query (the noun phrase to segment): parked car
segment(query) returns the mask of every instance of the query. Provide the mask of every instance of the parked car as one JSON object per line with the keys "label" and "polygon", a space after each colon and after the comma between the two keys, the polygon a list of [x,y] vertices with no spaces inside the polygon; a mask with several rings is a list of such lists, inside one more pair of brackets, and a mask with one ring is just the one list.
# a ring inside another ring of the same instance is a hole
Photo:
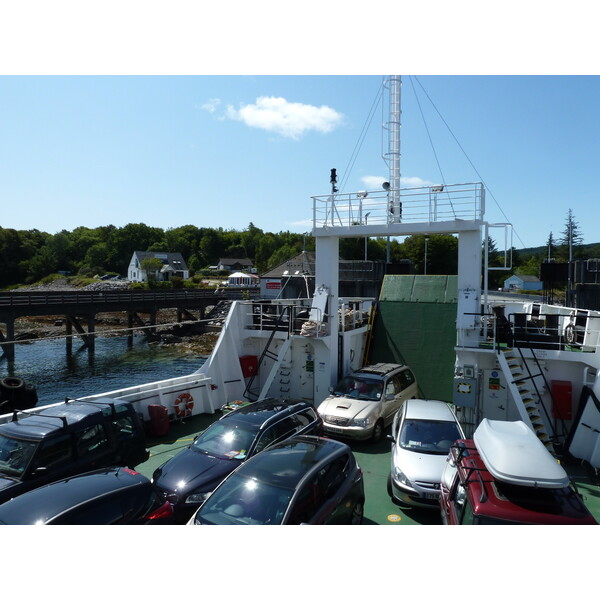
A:
{"label": "parked car", "polygon": [[436,400],[416,399],[408,399],[395,416],[390,437],[392,442],[391,455],[391,470],[388,480],[388,492],[392,499],[400,503],[421,507],[439,508],[440,482],[450,447],[457,440],[465,437],[454,412],[448,403]]}
{"label": "parked car", "polygon": [[0,503],[35,488],[72,475],[108,466],[125,466],[134,467],[148,458],[145,435],[142,425],[132,405],[122,400],[106,398],[101,400],[85,401],[70,401],[45,409],[34,415],[14,416],[12,421],[0,425]]}
{"label": "parked car", "polygon": [[522,421],[509,422],[484,419],[477,428],[472,439],[461,439],[451,447],[447,464],[441,479],[441,494],[439,500],[443,524],[501,525],[516,524],[546,524],[584,525],[597,523],[583,502],[577,490],[572,487],[564,469],[548,451],[532,430]]}
{"label": "parked car", "polygon": [[160,467],[153,473],[153,481],[164,493],[174,506],[176,519],[184,523],[223,479],[243,462],[273,444],[299,434],[321,434],[323,425],[320,417],[311,405],[303,401],[264,399],[233,410],[214,423],[196,438],[192,444]]}
{"label": "parked car", "polygon": [[418,393],[418,386],[415,376],[408,366],[390,363],[378,363],[363,368],[343,378],[332,391],[330,395],[318,406],[318,411],[324,422],[324,432],[330,436],[360,440],[370,439],[375,442],[380,440],[386,427],[391,424],[394,416],[405,400],[416,397]]}
{"label": "parked car", "polygon": [[187,524],[265,524],[361,524],[365,497],[362,472],[350,448],[342,442],[315,436],[297,436],[292,439],[272,446],[252,458],[233,472],[222,482],[197,511]]}
{"label": "parked car", "polygon": [[133,470],[121,467],[113,467],[79,475],[46,485],[23,494],[0,505],[0,524],[16,525],[41,524],[72,525],[162,524],[169,524],[173,522],[173,510],[171,505],[147,478]]}

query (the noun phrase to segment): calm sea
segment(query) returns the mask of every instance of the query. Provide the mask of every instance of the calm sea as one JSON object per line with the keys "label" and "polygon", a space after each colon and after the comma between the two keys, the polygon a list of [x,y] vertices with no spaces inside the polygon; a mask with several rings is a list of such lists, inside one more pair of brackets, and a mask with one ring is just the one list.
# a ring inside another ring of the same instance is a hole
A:
{"label": "calm sea", "polygon": [[10,376],[20,377],[37,388],[39,406],[61,401],[68,397],[75,398],[188,374],[192,373],[202,365],[205,359],[197,355],[184,352],[178,345],[149,345],[143,336],[135,336],[131,349],[127,345],[127,338],[97,338],[95,352],[90,355],[86,349],[78,349],[80,345],[74,341],[72,355],[67,355],[64,340],[41,340],[30,343],[17,345],[14,363],[10,364],[4,359],[0,359],[0,378]]}

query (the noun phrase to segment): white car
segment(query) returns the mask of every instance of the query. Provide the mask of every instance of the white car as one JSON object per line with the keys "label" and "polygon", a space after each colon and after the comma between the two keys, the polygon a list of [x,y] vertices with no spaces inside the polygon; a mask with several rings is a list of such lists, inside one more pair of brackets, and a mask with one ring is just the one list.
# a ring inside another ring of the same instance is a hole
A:
{"label": "white car", "polygon": [[404,401],[418,396],[418,385],[414,375],[408,366],[390,363],[378,363],[363,368],[343,378],[320,405],[317,409],[324,422],[324,433],[329,436],[362,440],[370,439],[375,442],[381,439],[385,427],[389,426]]}
{"label": "white car", "polygon": [[387,437],[392,440],[391,463],[391,471],[388,481],[388,492],[392,499],[402,504],[439,509],[440,481],[450,449],[456,440],[465,438],[462,429],[450,404],[439,400],[408,399],[395,417],[391,434]]}

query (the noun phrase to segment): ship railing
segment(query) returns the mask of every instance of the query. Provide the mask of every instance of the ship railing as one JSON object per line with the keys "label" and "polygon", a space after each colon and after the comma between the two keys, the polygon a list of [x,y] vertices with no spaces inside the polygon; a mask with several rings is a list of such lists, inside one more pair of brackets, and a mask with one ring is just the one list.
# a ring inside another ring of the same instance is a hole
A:
{"label": "ship railing", "polygon": [[[317,307],[312,307],[310,299],[298,299],[294,300],[275,300],[248,302],[241,303],[248,308],[245,312],[245,329],[270,332],[275,329],[290,335],[302,335],[308,337],[324,337],[329,335],[328,323],[332,317],[329,313],[325,313]],[[365,310],[365,303],[369,307],[375,301],[371,298],[345,298],[339,300],[338,318],[339,330],[343,332],[359,328],[368,324],[369,310]]]}
{"label": "ship railing", "polygon": [[359,225],[387,225],[395,223],[431,223],[458,220],[482,220],[485,212],[485,197],[483,183],[465,183],[463,184],[439,185],[423,187],[407,188],[351,193],[338,193],[313,197],[313,228],[334,227],[349,227]]}
{"label": "ship railing", "polygon": [[571,309],[564,309],[560,312],[541,314],[535,311],[503,313],[502,307],[493,307],[492,311],[485,314],[465,313],[474,320],[471,329],[457,329],[457,348],[489,348],[495,350],[506,348],[515,348],[596,353],[600,336],[600,315],[587,314],[576,316]]}

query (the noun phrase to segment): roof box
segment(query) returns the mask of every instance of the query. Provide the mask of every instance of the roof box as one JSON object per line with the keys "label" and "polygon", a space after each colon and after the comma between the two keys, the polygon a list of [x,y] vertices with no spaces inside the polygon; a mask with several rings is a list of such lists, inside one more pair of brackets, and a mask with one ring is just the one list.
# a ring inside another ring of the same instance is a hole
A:
{"label": "roof box", "polygon": [[473,437],[475,445],[488,471],[497,479],[506,483],[529,487],[554,488],[562,488],[569,485],[569,479],[565,471],[528,426],[522,421],[509,422],[483,419],[475,431]]}

